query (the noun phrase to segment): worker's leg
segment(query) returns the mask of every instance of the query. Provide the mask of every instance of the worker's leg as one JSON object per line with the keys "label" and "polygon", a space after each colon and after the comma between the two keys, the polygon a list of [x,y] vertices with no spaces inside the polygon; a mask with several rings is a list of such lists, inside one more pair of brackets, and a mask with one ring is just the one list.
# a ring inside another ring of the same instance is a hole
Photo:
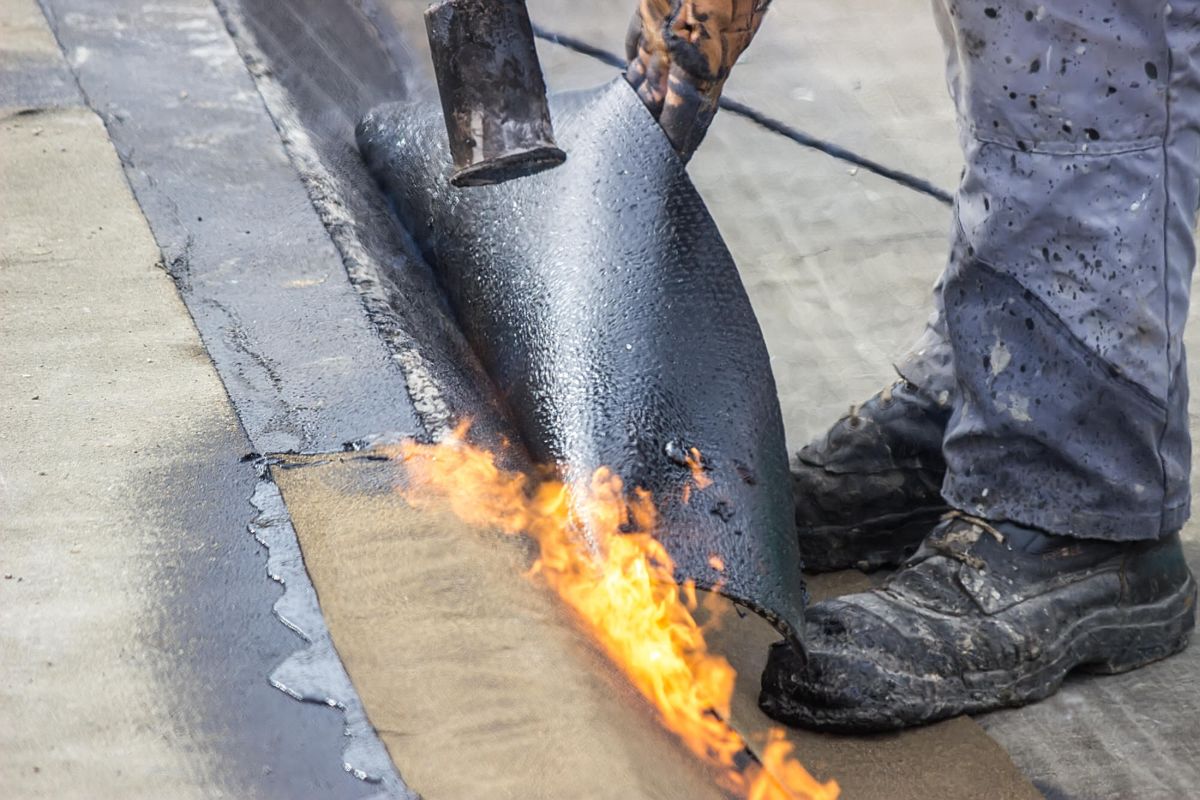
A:
{"label": "worker's leg", "polygon": [[1059,534],[1120,540],[1149,539],[1180,528],[1188,514],[1190,451],[1186,412],[1187,387],[1182,339],[1194,253],[1192,235],[1200,176],[1200,73],[1192,62],[1200,33],[1191,31],[1195,2],[1059,0],[981,8],[978,2],[954,4],[960,14],[943,16],[955,48],[951,79],[963,132],[966,171],[956,199],[957,241],[942,290],[960,395],[943,445],[948,467],[943,494],[954,506],[989,519],[1008,519]]}
{"label": "worker's leg", "polygon": [[957,393],[943,448],[948,468],[943,494],[959,511],[930,534],[914,557],[879,589],[817,604],[808,612],[808,662],[786,647],[774,647],[764,678],[763,709],[787,721],[830,728],[861,729],[894,727],[1034,700],[1054,691],[1070,669],[1087,665],[1111,672],[1131,669],[1182,649],[1194,624],[1196,585],[1184,563],[1177,530],[1187,516],[1189,444],[1182,337],[1193,257],[1192,232],[1200,186],[1200,0],[1059,0],[998,4],[980,0],[935,0],[939,21],[948,43],[950,85],[957,103],[967,165],[956,203],[956,239],[942,294]]}

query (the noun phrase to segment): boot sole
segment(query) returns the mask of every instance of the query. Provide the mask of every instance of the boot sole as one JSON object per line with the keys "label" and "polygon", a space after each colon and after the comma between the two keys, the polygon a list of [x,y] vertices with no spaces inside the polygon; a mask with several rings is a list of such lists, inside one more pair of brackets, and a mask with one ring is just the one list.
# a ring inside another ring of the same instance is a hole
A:
{"label": "boot sole", "polygon": [[[1091,631],[1090,635],[1102,638],[1100,645],[1109,653],[1103,659],[1080,662],[1074,669],[1081,672],[1100,675],[1114,675],[1130,671],[1179,653],[1187,647],[1194,624],[1197,586],[1193,578],[1189,577],[1188,583],[1174,596],[1158,606],[1141,606],[1133,609],[1129,620],[1108,630],[1102,629]],[[1174,614],[1168,619],[1156,618],[1149,610],[1165,606]]]}
{"label": "boot sole", "polygon": [[1195,621],[1197,586],[1192,576],[1173,593],[1156,603],[1132,607],[1102,609],[1083,617],[1054,642],[1044,647],[1042,658],[1028,663],[1027,669],[966,672],[957,680],[939,679],[932,683],[927,676],[892,673],[897,695],[922,699],[902,705],[863,705],[852,708],[823,708],[792,700],[781,705],[773,701],[773,712],[783,721],[803,727],[846,733],[878,732],[925,724],[965,713],[974,715],[1007,707],[1018,707],[1049,696],[1058,690],[1069,673],[1075,671],[1108,675],[1124,673],[1168,657],[1186,649]]}

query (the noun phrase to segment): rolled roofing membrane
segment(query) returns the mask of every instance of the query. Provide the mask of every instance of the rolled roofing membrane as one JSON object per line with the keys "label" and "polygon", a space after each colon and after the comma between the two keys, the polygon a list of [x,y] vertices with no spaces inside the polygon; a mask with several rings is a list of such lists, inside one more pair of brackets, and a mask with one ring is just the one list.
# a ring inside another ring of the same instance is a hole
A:
{"label": "rolled roofing membrane", "polygon": [[[506,404],[533,460],[557,465],[566,481],[586,487],[596,469],[608,466],[630,487],[649,489],[659,510],[659,537],[676,563],[677,577],[717,591],[763,615],[786,635],[800,639],[804,600],[782,419],[765,343],[734,263],[711,216],[659,126],[621,77],[603,86],[550,98],[558,142],[569,154],[564,166],[495,186],[455,188],[448,183],[452,167],[441,110],[431,105],[390,104],[371,111],[358,128],[359,147],[440,281],[463,331]],[[700,489],[692,473],[697,451],[704,479]]]}

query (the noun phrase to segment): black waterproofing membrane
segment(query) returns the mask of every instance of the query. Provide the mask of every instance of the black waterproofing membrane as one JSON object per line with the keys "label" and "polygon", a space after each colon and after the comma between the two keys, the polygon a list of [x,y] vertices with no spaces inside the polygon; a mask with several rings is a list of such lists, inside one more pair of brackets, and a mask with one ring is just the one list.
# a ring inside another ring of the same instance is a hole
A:
{"label": "black waterproofing membrane", "polygon": [[[557,95],[550,100],[557,139],[569,155],[564,166],[495,186],[454,189],[444,123],[439,107],[391,104],[372,110],[358,127],[358,146],[437,275],[467,339],[496,385],[533,459],[558,465],[566,480],[586,484],[597,467],[609,466],[630,486],[650,489],[661,514],[660,537],[677,564],[677,573],[755,610],[797,641],[801,630],[804,602],[783,425],[764,340],[734,262],[702,200],[660,128],[622,77],[595,89]],[[697,482],[688,463],[693,447],[700,453],[703,478]]]}

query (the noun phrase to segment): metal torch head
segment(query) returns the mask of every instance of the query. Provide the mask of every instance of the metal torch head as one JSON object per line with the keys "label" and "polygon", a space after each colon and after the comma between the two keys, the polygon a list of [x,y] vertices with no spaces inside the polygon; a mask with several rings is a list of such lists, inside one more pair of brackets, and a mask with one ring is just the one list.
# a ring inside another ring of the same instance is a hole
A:
{"label": "metal torch head", "polygon": [[451,184],[462,187],[493,184],[543,171],[563,163],[567,156],[555,143],[545,86],[536,51],[534,35],[524,0],[441,0],[427,8],[425,17],[433,62],[454,165]]}

